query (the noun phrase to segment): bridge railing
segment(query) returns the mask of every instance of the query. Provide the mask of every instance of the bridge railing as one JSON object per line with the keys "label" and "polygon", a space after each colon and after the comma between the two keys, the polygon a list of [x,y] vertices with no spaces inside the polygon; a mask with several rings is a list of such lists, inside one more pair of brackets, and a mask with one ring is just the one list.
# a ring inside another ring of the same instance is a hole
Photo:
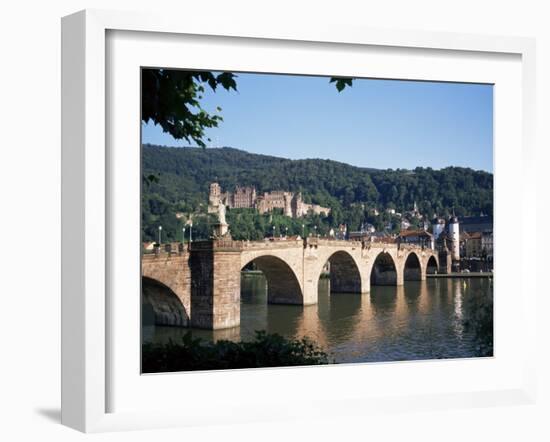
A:
{"label": "bridge railing", "polygon": [[397,250],[404,251],[415,251],[424,250],[433,251],[432,249],[424,245],[413,244],[400,242],[375,242],[365,241],[363,244],[364,248],[371,249],[393,249],[397,248]]}
{"label": "bridge railing", "polygon": [[242,241],[240,241],[229,239],[215,239],[211,240],[195,241],[189,245],[189,251],[205,251],[217,249],[241,250],[243,246],[242,245]]}
{"label": "bridge railing", "polygon": [[175,255],[180,255],[188,251],[188,244],[183,244],[180,242],[176,242],[172,243],[166,243],[161,245],[157,244],[154,245],[152,250],[144,250],[142,255],[145,257],[153,257]]}
{"label": "bridge railing", "polygon": [[264,248],[274,249],[295,248],[302,245],[302,240],[275,240],[267,239],[258,241],[223,239],[216,239],[214,240],[193,242],[190,247],[191,251],[219,249],[244,250],[257,249],[266,249]]}
{"label": "bridge railing", "polygon": [[304,243],[310,246],[321,246],[344,247],[361,247],[361,240],[344,240],[328,238],[318,237],[307,237]]}
{"label": "bridge railing", "polygon": [[352,240],[341,240],[325,238],[309,237],[305,239],[278,239],[276,240],[268,239],[256,241],[225,239],[218,239],[206,241],[198,241],[191,243],[184,243],[178,242],[155,245],[152,251],[144,251],[143,256],[155,257],[162,256],[179,255],[193,251],[221,249],[241,251],[248,250],[283,249],[301,247],[316,247],[320,246],[331,247],[360,247],[364,249],[381,249],[416,250],[433,250],[430,248],[415,244],[394,242],[387,242]]}
{"label": "bridge railing", "polygon": [[295,248],[303,245],[303,239],[279,239],[275,240],[267,239],[260,241],[243,241],[242,244],[243,249],[266,249],[264,248],[276,249]]}

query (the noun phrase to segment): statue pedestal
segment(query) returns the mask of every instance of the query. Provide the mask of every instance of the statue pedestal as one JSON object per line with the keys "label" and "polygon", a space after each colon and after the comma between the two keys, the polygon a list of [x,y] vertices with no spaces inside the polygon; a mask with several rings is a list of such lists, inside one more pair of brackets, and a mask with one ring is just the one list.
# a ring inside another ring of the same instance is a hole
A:
{"label": "statue pedestal", "polygon": [[225,223],[219,223],[214,225],[214,236],[217,237],[222,237],[226,235],[228,233],[229,229],[228,230],[229,225]]}

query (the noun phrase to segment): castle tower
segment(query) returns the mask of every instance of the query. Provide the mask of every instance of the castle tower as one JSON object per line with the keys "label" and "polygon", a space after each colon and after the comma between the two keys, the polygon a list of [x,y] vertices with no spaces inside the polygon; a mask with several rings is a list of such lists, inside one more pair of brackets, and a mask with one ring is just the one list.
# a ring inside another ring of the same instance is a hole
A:
{"label": "castle tower", "polygon": [[293,194],[291,193],[285,192],[284,197],[284,215],[288,217],[293,217],[292,204]]}
{"label": "castle tower", "polygon": [[221,189],[220,185],[216,182],[210,183],[209,200],[210,204],[216,207],[219,203],[221,195]]}
{"label": "castle tower", "polygon": [[221,186],[216,182],[210,183],[209,192],[209,196],[208,213],[217,213],[217,209],[221,201]]}
{"label": "castle tower", "polygon": [[451,255],[453,261],[460,261],[460,244],[459,229],[459,225],[458,218],[454,215],[449,218],[449,225],[448,227],[449,237],[451,241]]}
{"label": "castle tower", "polygon": [[298,218],[302,216],[303,214],[303,206],[301,192],[295,193],[291,201],[291,207],[292,215],[294,218]]}

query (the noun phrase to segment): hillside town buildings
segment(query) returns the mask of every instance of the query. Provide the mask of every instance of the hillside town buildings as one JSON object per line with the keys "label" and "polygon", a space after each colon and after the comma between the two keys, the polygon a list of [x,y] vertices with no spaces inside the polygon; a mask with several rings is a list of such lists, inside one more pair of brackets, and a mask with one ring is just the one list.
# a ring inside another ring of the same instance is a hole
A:
{"label": "hillside town buildings", "polygon": [[[404,212],[407,217],[400,217],[400,233],[392,235],[386,232],[377,232],[372,224],[365,222],[361,225],[360,231],[349,231],[345,223],[330,229],[329,237],[336,239],[343,239],[376,242],[396,242],[417,245],[438,251],[444,255],[448,255],[455,269],[462,267],[460,263],[471,267],[471,260],[481,260],[492,263],[493,251],[493,217],[485,215],[464,217],[460,220],[454,215],[447,218],[435,217],[430,224],[425,216],[421,214],[415,202],[413,209]],[[308,204],[303,201],[301,193],[279,190],[260,193],[252,186],[236,186],[233,192],[223,191],[220,185],[214,181],[210,186],[208,212],[217,214],[221,204],[228,208],[253,208],[263,215],[279,208],[286,217],[299,218],[309,213],[328,215],[332,209],[315,204]],[[395,209],[385,209],[386,213],[397,216]],[[416,219],[415,224],[416,228],[408,219]],[[391,231],[391,222],[385,229]]]}
{"label": "hillside town buildings", "polygon": [[482,232],[473,232],[471,233],[463,232],[461,236],[462,248],[462,256],[465,258],[469,258],[478,257],[482,256]]}
{"label": "hillside town buildings", "polygon": [[453,268],[462,269],[468,269],[476,271],[491,270],[493,258],[493,221],[492,217],[486,216],[479,216],[465,217],[461,218],[460,223],[456,216],[451,216],[447,221],[442,218],[435,218],[432,223],[432,232],[436,247],[441,253],[448,253],[452,260]]}
{"label": "hillside town buildings", "polygon": [[423,247],[429,248],[433,250],[435,249],[435,243],[432,234],[425,230],[421,229],[417,229],[413,230],[407,230],[401,231],[398,237],[400,243],[417,245]]}
{"label": "hillside town buildings", "polygon": [[300,192],[296,193],[279,190],[258,194],[254,186],[236,186],[234,192],[227,191],[223,192],[220,184],[215,182],[210,184],[208,213],[218,213],[218,209],[221,204],[229,208],[254,208],[261,214],[270,212],[276,209],[281,209],[286,217],[299,218],[306,215],[311,212],[320,215],[328,215],[332,209],[315,204],[304,203]]}

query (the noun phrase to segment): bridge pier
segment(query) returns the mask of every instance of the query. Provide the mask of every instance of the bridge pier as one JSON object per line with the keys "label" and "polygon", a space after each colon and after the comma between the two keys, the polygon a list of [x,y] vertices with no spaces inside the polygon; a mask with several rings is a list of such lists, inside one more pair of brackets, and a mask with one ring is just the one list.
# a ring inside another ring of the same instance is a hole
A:
{"label": "bridge pier", "polygon": [[396,275],[396,286],[403,286],[404,284],[405,279],[404,277],[404,273],[403,271],[399,272],[399,270]]}
{"label": "bridge pier", "polygon": [[452,259],[450,251],[443,249],[445,250],[440,250],[438,255],[439,261],[439,273],[444,274],[448,274],[452,272]]}
{"label": "bridge pier", "polygon": [[240,250],[233,247],[229,241],[225,245],[223,241],[204,241],[192,243],[190,260],[191,276],[191,326],[197,328],[216,330],[230,328],[240,325]]}

